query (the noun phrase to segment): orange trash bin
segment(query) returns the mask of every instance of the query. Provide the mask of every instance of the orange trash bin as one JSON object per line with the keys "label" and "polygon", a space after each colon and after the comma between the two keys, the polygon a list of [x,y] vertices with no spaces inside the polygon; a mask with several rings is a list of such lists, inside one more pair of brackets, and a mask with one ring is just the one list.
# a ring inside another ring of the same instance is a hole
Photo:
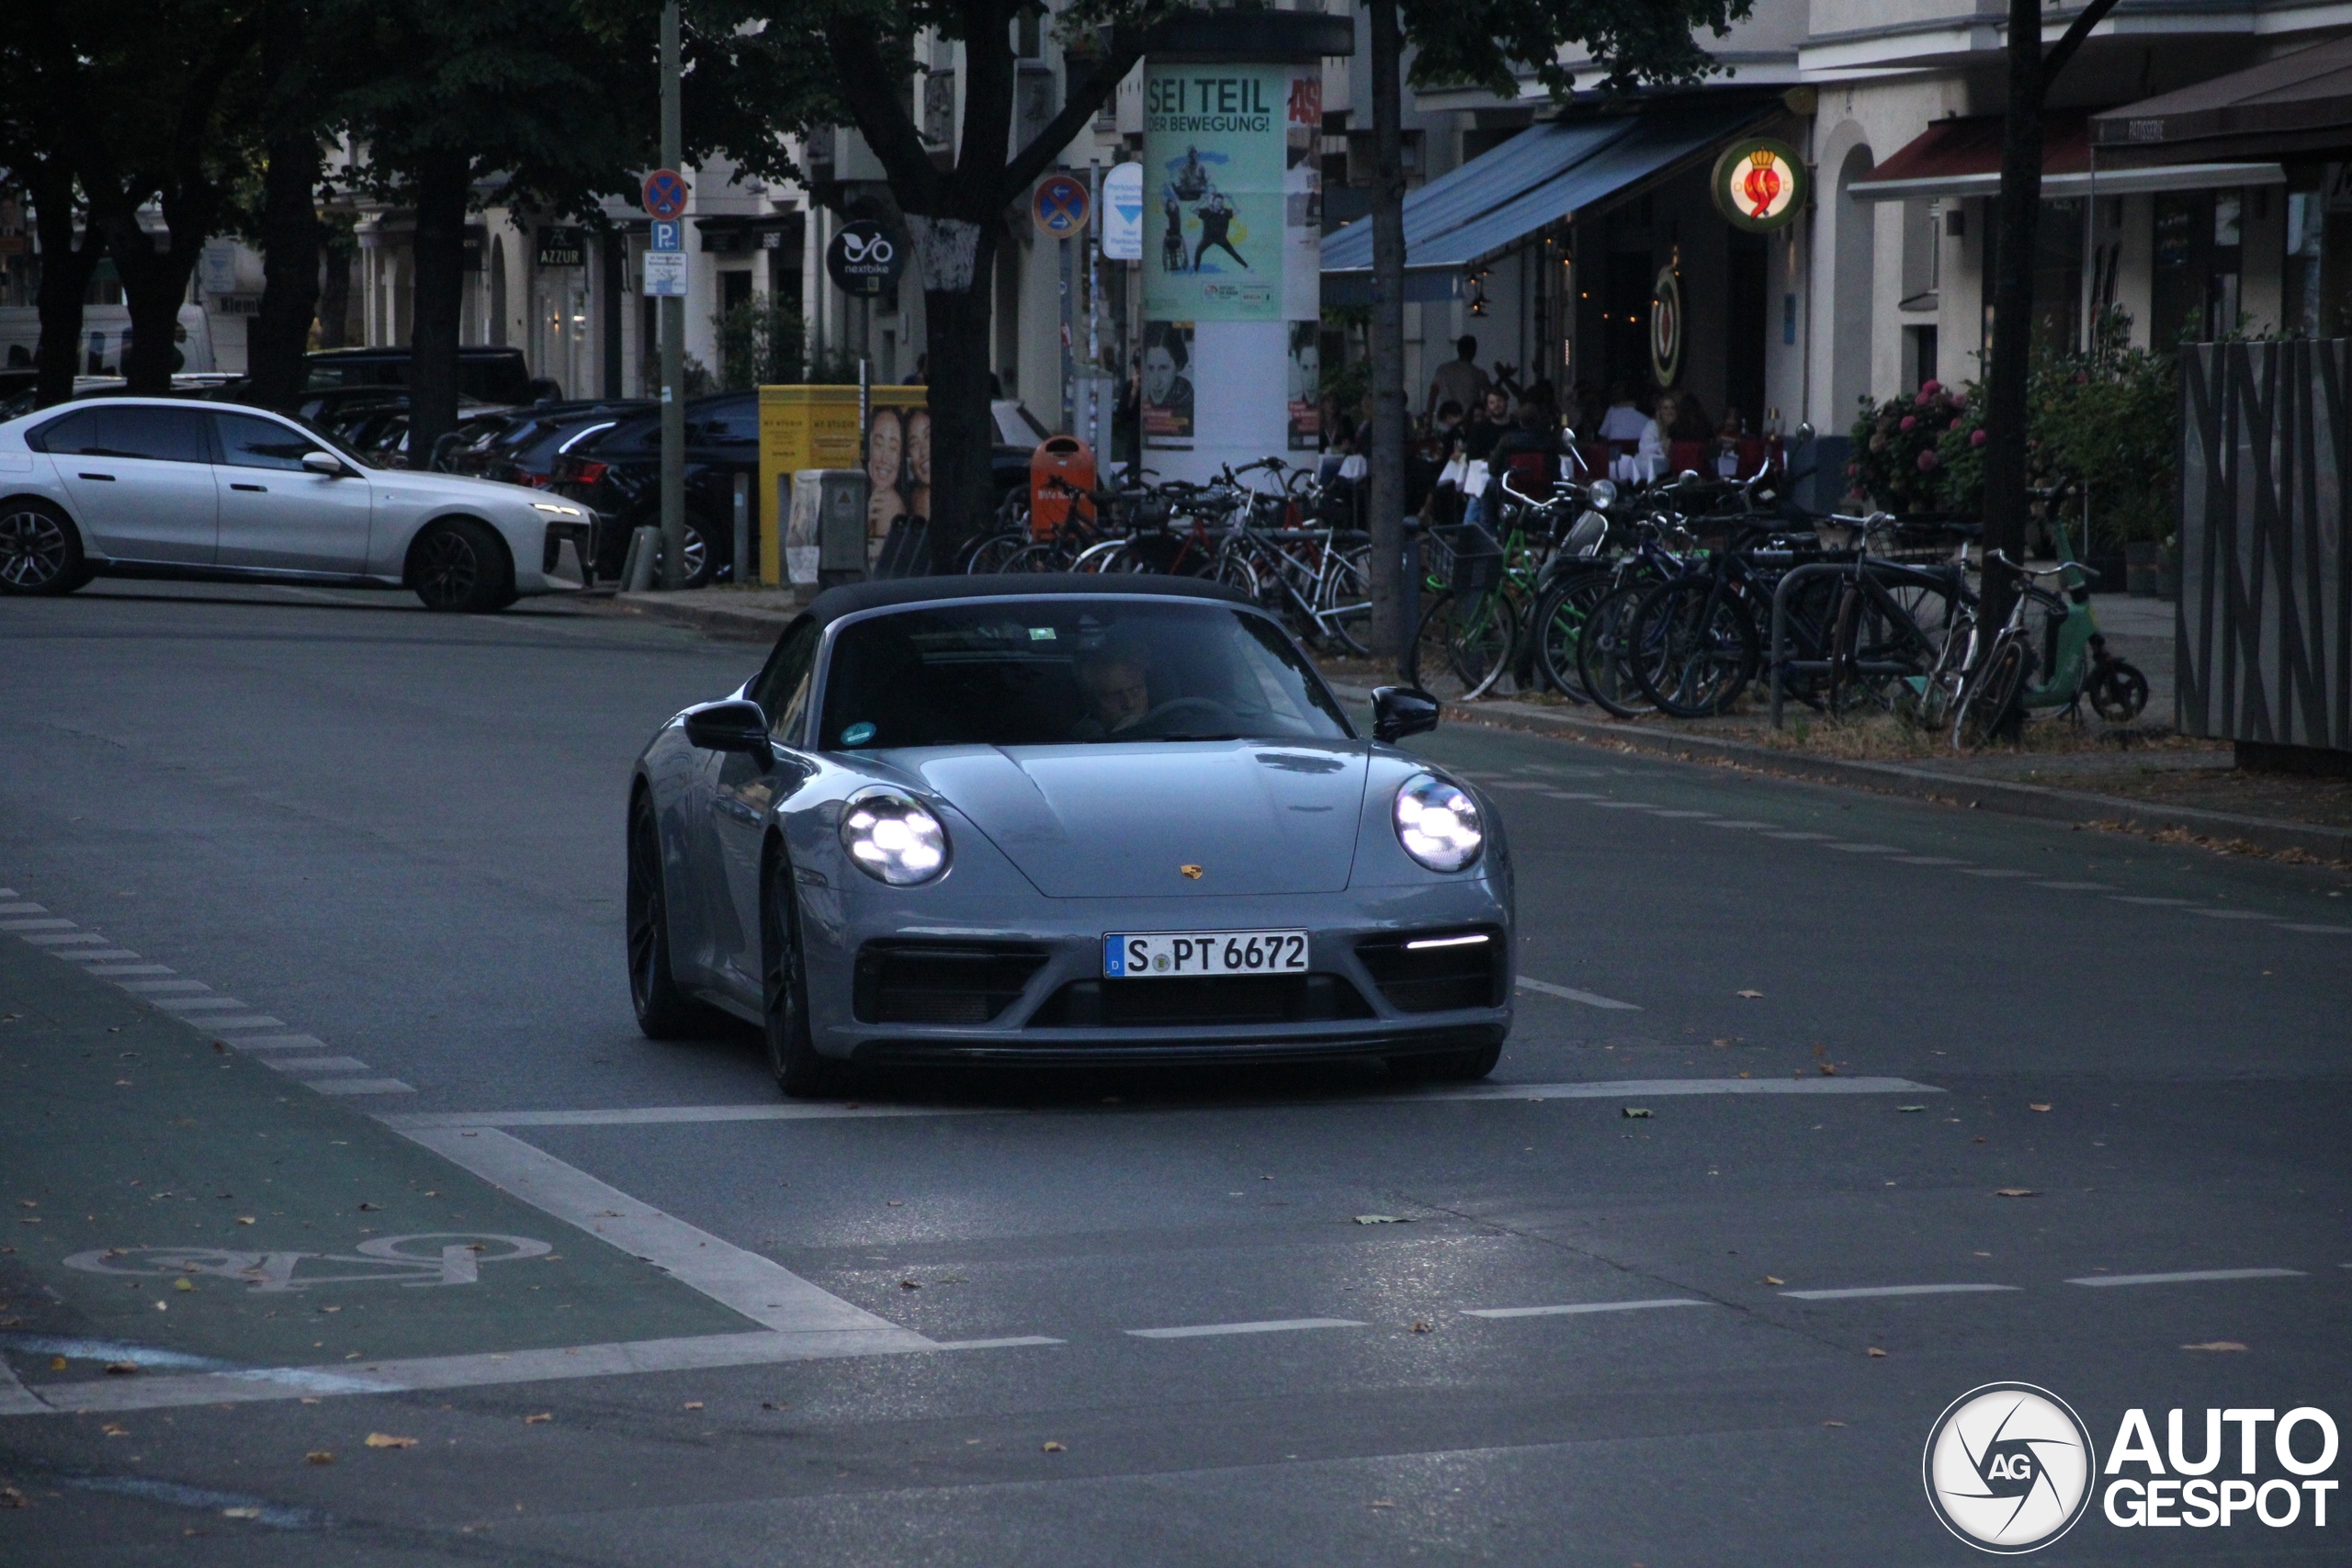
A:
{"label": "orange trash bin", "polygon": [[1033,537],[1039,540],[1051,539],[1070,517],[1075,505],[1080,521],[1091,524],[1095,512],[1091,497],[1096,482],[1095,457],[1086,444],[1073,435],[1053,435],[1036,446],[1031,460],[1030,514]]}

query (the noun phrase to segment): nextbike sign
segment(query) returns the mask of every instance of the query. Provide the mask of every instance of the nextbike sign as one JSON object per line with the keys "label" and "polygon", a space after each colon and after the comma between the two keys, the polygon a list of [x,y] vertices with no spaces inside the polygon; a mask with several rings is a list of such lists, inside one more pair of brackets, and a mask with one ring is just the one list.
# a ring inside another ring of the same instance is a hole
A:
{"label": "nextbike sign", "polygon": [[844,225],[826,246],[825,264],[829,276],[844,293],[860,297],[881,296],[896,284],[905,269],[907,247],[904,242],[871,220],[858,220]]}

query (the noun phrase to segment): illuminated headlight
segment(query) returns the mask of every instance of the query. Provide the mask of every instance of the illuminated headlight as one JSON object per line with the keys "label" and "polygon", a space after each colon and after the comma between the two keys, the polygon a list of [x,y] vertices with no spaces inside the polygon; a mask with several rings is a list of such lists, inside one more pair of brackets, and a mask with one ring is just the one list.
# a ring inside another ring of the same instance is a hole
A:
{"label": "illuminated headlight", "polygon": [[1436,872],[1462,871],[1476,862],[1483,846],[1483,830],[1477,807],[1461,788],[1425,773],[1415,776],[1399,788],[1395,799],[1394,820],[1400,844],[1416,862]]}
{"label": "illuminated headlight", "polygon": [[553,515],[578,518],[585,515],[580,507],[546,502],[536,502],[529,504],[534,511]]}
{"label": "illuminated headlight", "polygon": [[845,804],[840,834],[852,861],[869,874],[892,886],[913,886],[933,880],[944,873],[948,863],[948,843],[943,826],[923,806],[899,792],[879,787],[861,792]]}
{"label": "illuminated headlight", "polygon": [[1618,496],[1617,486],[1611,481],[1606,479],[1594,480],[1588,489],[1591,506],[1596,510],[1605,512],[1614,503]]}

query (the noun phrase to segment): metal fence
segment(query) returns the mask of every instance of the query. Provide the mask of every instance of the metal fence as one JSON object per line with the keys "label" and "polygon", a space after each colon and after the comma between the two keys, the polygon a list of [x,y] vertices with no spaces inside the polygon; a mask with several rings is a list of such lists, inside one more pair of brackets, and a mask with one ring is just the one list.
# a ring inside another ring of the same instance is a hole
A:
{"label": "metal fence", "polygon": [[2352,340],[2195,344],[2181,351],[2182,416],[2180,572],[2177,672],[2177,717],[2182,732],[2209,738],[2352,750],[2352,533],[2346,460],[2352,452]]}

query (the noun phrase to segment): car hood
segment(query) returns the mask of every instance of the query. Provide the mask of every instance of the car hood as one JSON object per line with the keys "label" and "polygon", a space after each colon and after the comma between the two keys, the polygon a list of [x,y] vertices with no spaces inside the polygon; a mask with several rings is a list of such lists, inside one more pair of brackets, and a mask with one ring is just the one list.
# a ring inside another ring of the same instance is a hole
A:
{"label": "car hood", "polygon": [[1054,897],[1327,893],[1343,890],[1350,879],[1367,772],[1367,753],[1362,742],[1154,741],[1045,747],[958,749],[922,756],[912,770],[994,843],[1045,895]]}

